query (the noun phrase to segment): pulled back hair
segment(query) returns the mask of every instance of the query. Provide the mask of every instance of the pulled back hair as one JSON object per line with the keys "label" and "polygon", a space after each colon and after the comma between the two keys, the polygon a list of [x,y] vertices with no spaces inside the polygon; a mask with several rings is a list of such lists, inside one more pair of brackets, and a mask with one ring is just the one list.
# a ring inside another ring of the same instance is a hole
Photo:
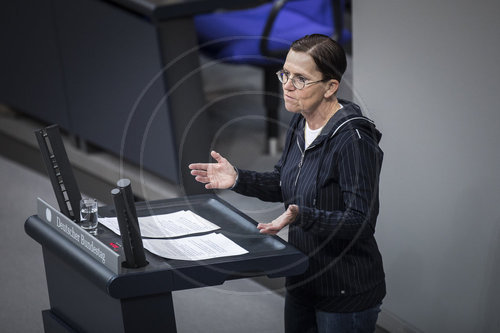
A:
{"label": "pulled back hair", "polygon": [[313,59],[320,72],[322,73],[324,79],[334,79],[340,82],[347,66],[347,62],[345,52],[340,45],[328,36],[320,34],[310,34],[312,35],[307,35],[293,42],[290,49],[296,52],[303,52],[309,54]]}

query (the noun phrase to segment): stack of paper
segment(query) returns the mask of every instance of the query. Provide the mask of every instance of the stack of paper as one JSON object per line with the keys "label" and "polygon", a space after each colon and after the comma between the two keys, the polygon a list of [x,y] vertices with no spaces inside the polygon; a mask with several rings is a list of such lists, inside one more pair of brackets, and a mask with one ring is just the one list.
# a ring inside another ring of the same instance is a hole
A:
{"label": "stack of paper", "polygon": [[202,260],[219,257],[238,255],[244,254],[249,252],[221,234],[211,233],[203,236],[188,237],[173,239],[144,239],[143,244],[146,249],[155,254],[166,258],[182,260]]}
{"label": "stack of paper", "polygon": [[[155,238],[164,238],[183,237],[174,239],[143,239],[144,248],[155,254],[166,258],[182,260],[201,260],[220,257],[244,254],[249,252],[221,234],[212,233],[200,236],[181,237],[196,234],[210,232],[221,228],[191,211],[182,210],[174,213],[143,217],[138,218],[140,228],[142,237]],[[99,222],[120,236],[120,233],[117,218],[99,218]]]}
{"label": "stack of paper", "polygon": [[[142,237],[157,238],[168,238],[184,236],[199,233],[210,232],[221,228],[191,211],[182,210],[174,213],[150,216],[142,217],[138,217],[138,219]],[[116,216],[111,218],[100,218],[99,221],[101,223],[120,236],[120,234],[118,223]]]}

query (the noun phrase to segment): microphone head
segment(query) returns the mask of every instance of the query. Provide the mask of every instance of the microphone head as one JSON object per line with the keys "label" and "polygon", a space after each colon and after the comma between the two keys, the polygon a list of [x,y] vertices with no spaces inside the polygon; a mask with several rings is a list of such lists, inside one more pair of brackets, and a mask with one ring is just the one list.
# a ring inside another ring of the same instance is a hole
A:
{"label": "microphone head", "polygon": [[131,185],[131,183],[129,179],[123,178],[125,179],[121,179],[117,181],[117,186],[121,188],[127,187]]}
{"label": "microphone head", "polygon": [[111,190],[111,194],[114,196],[116,196],[120,194],[120,189],[116,188],[115,188]]}

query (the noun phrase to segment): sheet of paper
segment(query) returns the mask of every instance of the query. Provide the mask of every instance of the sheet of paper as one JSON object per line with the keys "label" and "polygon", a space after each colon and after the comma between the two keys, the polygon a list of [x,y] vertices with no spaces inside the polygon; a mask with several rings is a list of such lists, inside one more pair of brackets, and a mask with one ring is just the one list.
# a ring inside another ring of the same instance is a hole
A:
{"label": "sheet of paper", "polygon": [[187,237],[176,239],[143,239],[144,248],[157,255],[165,258],[181,260],[203,260],[213,258],[237,255],[248,253],[247,251],[222,234],[211,233],[206,235]]}
{"label": "sheet of paper", "polygon": [[[198,233],[214,231],[221,228],[189,210],[184,210],[173,213],[143,217],[138,218],[142,237],[161,238],[166,238],[184,236]],[[120,234],[117,218],[112,218],[99,218],[99,222],[120,236]]]}

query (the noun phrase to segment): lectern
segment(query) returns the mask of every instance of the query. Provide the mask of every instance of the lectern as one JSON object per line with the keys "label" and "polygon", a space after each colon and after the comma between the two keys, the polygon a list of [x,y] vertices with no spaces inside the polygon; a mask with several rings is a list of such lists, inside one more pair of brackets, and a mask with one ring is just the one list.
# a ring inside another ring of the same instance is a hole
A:
{"label": "lectern", "polygon": [[[122,265],[121,238],[100,224],[97,236],[82,233],[77,225],[39,199],[38,214],[28,218],[25,223],[25,231],[42,246],[51,309],[42,311],[45,332],[176,332],[172,291],[218,285],[227,280],[260,276],[279,277],[300,274],[307,268],[307,257],[289,244],[275,236],[261,235],[256,228],[256,222],[215,195],[198,195],[188,197],[157,201],[136,203],[137,216],[172,213],[181,210],[190,210],[221,227],[218,231],[249,252],[242,255],[195,261],[165,259],[146,251],[147,265],[138,269],[127,268]],[[114,206],[99,208],[99,216],[115,216]]]}

